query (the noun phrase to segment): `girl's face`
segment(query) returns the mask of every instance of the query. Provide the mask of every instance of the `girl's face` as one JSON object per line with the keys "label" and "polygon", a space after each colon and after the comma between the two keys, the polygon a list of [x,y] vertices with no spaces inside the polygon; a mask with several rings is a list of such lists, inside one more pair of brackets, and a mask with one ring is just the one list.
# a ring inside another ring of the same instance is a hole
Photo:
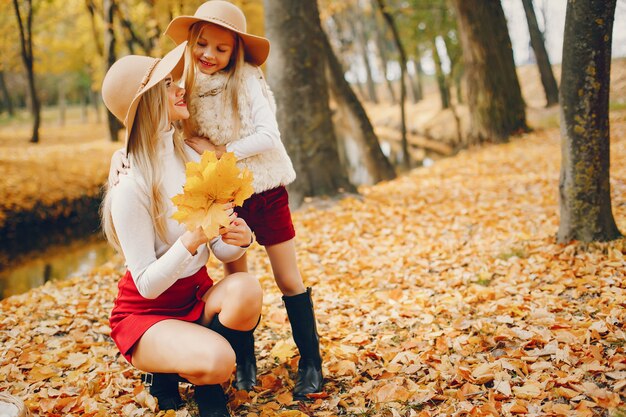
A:
{"label": "girl's face", "polygon": [[164,81],[166,85],[168,101],[168,108],[170,123],[173,122],[186,119],[190,116],[184,97],[185,89],[174,83],[171,74],[166,77]]}
{"label": "girl's face", "polygon": [[227,67],[235,46],[235,37],[231,31],[220,26],[211,24],[206,24],[202,29],[196,43],[193,47],[192,52],[197,68],[203,73],[207,75],[211,75]]}

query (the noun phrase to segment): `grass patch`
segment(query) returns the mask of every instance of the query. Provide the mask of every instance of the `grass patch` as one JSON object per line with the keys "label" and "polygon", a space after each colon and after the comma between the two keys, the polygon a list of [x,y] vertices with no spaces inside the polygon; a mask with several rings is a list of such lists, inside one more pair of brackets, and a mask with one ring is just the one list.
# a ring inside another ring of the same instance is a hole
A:
{"label": "grass patch", "polygon": [[516,246],[511,248],[507,251],[501,253],[496,257],[499,259],[504,260],[508,260],[513,257],[518,257],[516,258],[524,259],[528,257],[529,255],[525,248]]}

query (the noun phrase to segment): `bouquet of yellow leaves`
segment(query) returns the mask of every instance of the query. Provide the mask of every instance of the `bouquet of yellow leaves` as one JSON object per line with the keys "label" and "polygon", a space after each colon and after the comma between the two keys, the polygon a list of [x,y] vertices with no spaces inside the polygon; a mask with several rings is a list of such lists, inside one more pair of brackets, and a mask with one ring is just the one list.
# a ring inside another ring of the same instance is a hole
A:
{"label": "bouquet of yellow leaves", "polygon": [[173,197],[172,201],[178,209],[171,217],[186,226],[189,231],[201,226],[208,239],[218,236],[220,226],[229,227],[229,219],[224,209],[224,203],[233,202],[237,206],[241,206],[245,200],[253,194],[252,182],[253,178],[252,174],[248,169],[240,170],[236,165],[236,158],[233,152],[224,153],[219,160],[214,152],[204,151],[200,162],[187,162],[186,167],[186,182],[183,189],[183,194],[179,194]]}

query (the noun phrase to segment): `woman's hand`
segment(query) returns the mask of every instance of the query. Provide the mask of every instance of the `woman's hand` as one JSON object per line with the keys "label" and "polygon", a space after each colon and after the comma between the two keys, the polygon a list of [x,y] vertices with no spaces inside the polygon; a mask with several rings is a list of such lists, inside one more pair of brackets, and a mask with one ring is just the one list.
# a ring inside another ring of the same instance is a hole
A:
{"label": "woman's hand", "polygon": [[110,169],[108,179],[109,187],[113,187],[119,183],[119,176],[127,174],[130,167],[130,163],[125,153],[125,149],[118,149],[112,156],[110,165]]}
{"label": "woman's hand", "polygon": [[226,151],[226,146],[223,145],[219,146],[215,145],[207,138],[195,136],[185,140],[185,143],[193,149],[199,154],[201,154],[206,151],[210,151],[215,152],[217,158],[219,159]]}
{"label": "woman's hand", "polygon": [[229,226],[222,235],[222,241],[225,243],[236,246],[247,247],[253,243],[253,237],[252,232],[245,220],[237,217],[237,212],[230,215],[231,222]]}
{"label": "woman's hand", "polygon": [[182,243],[190,253],[190,254],[195,255],[197,251],[198,247],[208,242],[206,235],[201,227],[199,227],[192,231],[186,231],[180,238]]}

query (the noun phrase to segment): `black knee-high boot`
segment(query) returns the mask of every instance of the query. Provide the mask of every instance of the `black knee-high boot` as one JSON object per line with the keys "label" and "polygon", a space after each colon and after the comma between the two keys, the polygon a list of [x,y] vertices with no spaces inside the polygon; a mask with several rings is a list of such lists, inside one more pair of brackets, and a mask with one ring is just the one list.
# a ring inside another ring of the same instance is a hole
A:
{"label": "black knee-high boot", "polygon": [[298,370],[296,384],[293,391],[293,397],[297,400],[307,400],[306,394],[321,392],[323,383],[323,378],[321,366],[322,361],[319,346],[319,337],[317,331],[310,286],[304,293],[293,296],[282,296],[291,325],[293,337],[301,355],[298,366]]}
{"label": "black knee-high boot", "polygon": [[181,398],[178,388],[178,375],[174,374],[156,373],[148,373],[144,375],[144,380],[149,387],[150,394],[157,399],[159,408],[161,410],[179,409],[184,403]]}
{"label": "black knee-high boot", "polygon": [[194,398],[197,402],[200,414],[200,417],[232,417],[227,406],[227,399],[219,383],[214,385],[204,385],[195,387]]}
{"label": "black knee-high boot", "polygon": [[257,370],[256,359],[254,351],[254,338],[253,333],[255,329],[248,331],[238,331],[224,326],[219,320],[218,315],[215,315],[208,328],[223,336],[231,345],[236,355],[236,375],[235,388],[239,390],[251,391],[256,383],[256,378]]}

